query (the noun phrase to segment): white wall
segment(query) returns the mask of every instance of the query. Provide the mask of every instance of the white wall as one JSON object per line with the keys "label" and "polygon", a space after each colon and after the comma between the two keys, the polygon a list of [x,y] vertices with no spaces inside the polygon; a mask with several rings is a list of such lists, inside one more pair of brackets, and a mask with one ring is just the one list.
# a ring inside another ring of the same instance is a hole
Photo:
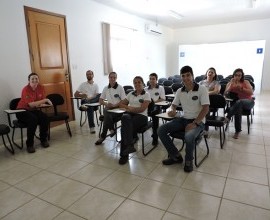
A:
{"label": "white wall", "polygon": [[270,59],[270,32],[268,28],[270,24],[270,19],[266,19],[264,20],[259,20],[244,22],[226,24],[198,27],[179,29],[175,31],[174,36],[175,41],[171,47],[173,48],[172,54],[174,54],[172,58],[172,63],[171,65],[175,68],[174,71],[178,71],[178,45],[193,44],[216,43],[227,42],[243,41],[256,40],[266,40],[264,63],[263,71],[262,76],[262,80],[261,91],[270,90],[270,62],[268,62]]}
{"label": "white wall", "polygon": [[95,72],[95,76],[94,80],[98,83],[101,91],[108,82],[108,78],[103,73],[101,22],[116,24],[137,29],[144,42],[144,54],[141,55],[140,59],[145,60],[145,64],[139,67],[140,69],[130,73],[117,81],[122,84],[131,84],[132,80],[135,75],[141,75],[146,80],[148,80],[148,75],[153,71],[157,72],[160,76],[165,76],[167,72],[166,55],[168,52],[168,46],[171,42],[172,36],[172,31],[168,28],[163,27],[164,34],[159,37],[145,33],[145,24],[150,22],[134,16],[114,10],[96,2],[89,0],[11,0],[0,0],[0,26],[1,30],[0,39],[0,65],[1,69],[0,78],[0,101],[1,105],[0,110],[0,123],[7,123],[6,115],[2,111],[8,107],[8,104],[11,99],[19,96],[23,86],[27,84],[27,76],[31,71],[28,49],[27,37],[24,13],[24,6],[32,7],[66,16],[67,26],[68,49],[69,53],[71,75],[73,91],[75,91],[80,83],[86,80],[85,73],[87,69],[91,69]]}

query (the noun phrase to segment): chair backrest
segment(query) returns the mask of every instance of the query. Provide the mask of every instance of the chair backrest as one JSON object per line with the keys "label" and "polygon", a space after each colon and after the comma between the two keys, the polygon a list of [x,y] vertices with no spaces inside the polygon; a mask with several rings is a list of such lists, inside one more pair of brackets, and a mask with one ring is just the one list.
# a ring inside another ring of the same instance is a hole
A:
{"label": "chair backrest", "polygon": [[127,94],[131,91],[134,90],[134,87],[130,85],[126,85],[124,86],[123,87],[123,88],[126,94]]}
{"label": "chair backrest", "polygon": [[52,102],[54,110],[54,114],[56,115],[58,114],[57,110],[57,106],[59,105],[63,105],[64,103],[64,99],[62,95],[55,93],[47,95],[47,98],[50,99],[51,103]]}
{"label": "chair backrest", "polygon": [[219,81],[223,79],[224,78],[223,75],[219,74],[218,76],[217,74],[217,80]]}
{"label": "chair backrest", "polygon": [[213,108],[223,108],[223,110],[226,106],[226,101],[224,96],[217,94],[212,94],[214,95],[209,95],[210,102],[210,106],[208,107]]}
{"label": "chair backrest", "polygon": [[197,83],[198,83],[204,79],[205,75],[201,75],[196,77],[195,77],[194,81]]}
{"label": "chair backrest", "polygon": [[172,80],[172,82],[174,78],[175,80],[175,77],[174,76],[170,76],[169,75],[168,80]]}
{"label": "chair backrest", "polygon": [[9,106],[10,110],[16,110],[18,104],[21,98],[15,98],[11,100]]}
{"label": "chair backrest", "polygon": [[164,81],[163,82],[163,86],[170,86],[174,83],[173,82],[172,80],[166,80]]}
{"label": "chair backrest", "polygon": [[161,85],[163,85],[163,83],[166,79],[167,81],[167,78],[159,78],[158,80],[158,84]]}
{"label": "chair backrest", "polygon": [[173,94],[173,91],[171,87],[165,86],[164,85],[165,95],[169,94]]}
{"label": "chair backrest", "polygon": [[174,92],[175,92],[184,85],[181,84],[183,83],[173,83],[171,87],[173,91]]}
{"label": "chair backrest", "polygon": [[221,86],[220,93],[222,95],[224,95],[225,90],[227,85],[227,83],[221,83],[220,86]]}
{"label": "chair backrest", "polygon": [[245,75],[244,78],[247,79],[252,80],[250,81],[254,82],[254,79],[252,75]]}

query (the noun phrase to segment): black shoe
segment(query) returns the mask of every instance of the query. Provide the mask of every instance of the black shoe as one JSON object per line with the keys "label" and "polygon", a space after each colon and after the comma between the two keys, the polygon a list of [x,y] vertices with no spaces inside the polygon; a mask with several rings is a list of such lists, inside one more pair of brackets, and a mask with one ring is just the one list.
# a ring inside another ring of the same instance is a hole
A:
{"label": "black shoe", "polygon": [[30,153],[35,153],[35,148],[31,145],[32,146],[27,146],[27,152]]}
{"label": "black shoe", "polygon": [[185,161],[184,171],[189,173],[190,172],[194,171],[193,170],[193,162],[191,161]]}
{"label": "black shoe", "polygon": [[183,161],[183,159],[181,155],[180,155],[175,158],[176,159],[170,158],[166,159],[162,161],[163,165],[171,165],[177,163],[181,164]]}
{"label": "black shoe", "polygon": [[121,158],[119,160],[119,164],[122,165],[126,164],[128,162],[129,156],[121,156]]}
{"label": "black shoe", "polygon": [[139,139],[138,135],[137,137],[134,137],[133,140],[133,144],[135,144]]}
{"label": "black shoe", "polygon": [[99,138],[95,143],[95,145],[101,145],[105,139],[106,138]]}
{"label": "black shoe", "polygon": [[46,148],[50,146],[48,142],[49,141],[43,141],[42,143],[41,141],[41,146],[44,148]]}
{"label": "black shoe", "polygon": [[111,130],[110,133],[110,135],[108,136],[112,137],[116,134],[115,130]]}
{"label": "black shoe", "polygon": [[152,144],[153,146],[157,146],[158,144],[158,139],[153,139]]}

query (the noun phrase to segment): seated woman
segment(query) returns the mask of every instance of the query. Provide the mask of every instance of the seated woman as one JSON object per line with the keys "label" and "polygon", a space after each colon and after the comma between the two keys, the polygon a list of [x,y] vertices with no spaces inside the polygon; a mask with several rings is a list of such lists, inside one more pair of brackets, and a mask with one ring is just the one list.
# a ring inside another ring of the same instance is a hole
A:
{"label": "seated woman", "polygon": [[200,85],[202,85],[208,88],[208,94],[211,95],[215,94],[219,94],[221,86],[220,85],[218,80],[217,82],[217,76],[215,68],[211,67],[207,70],[204,80],[200,81],[199,84]]}
{"label": "seated woman", "polygon": [[243,109],[247,110],[251,110],[254,106],[254,100],[252,99],[253,91],[251,86],[248,80],[244,80],[244,74],[243,70],[239,68],[240,69],[236,69],[233,73],[233,77],[227,85],[225,91],[225,96],[229,93],[233,93],[237,95],[238,96],[238,100],[230,106],[225,122],[228,123],[233,115],[234,117],[235,129],[235,133],[233,137],[233,138],[238,139],[239,135],[241,131],[242,113]]}
{"label": "seated woman", "polygon": [[124,108],[126,112],[123,115],[121,119],[121,125],[122,123],[121,132],[121,144],[119,164],[126,164],[129,158],[129,153],[135,152],[134,144],[133,139],[137,137],[137,130],[143,126],[147,125],[148,119],[147,112],[148,106],[151,101],[150,94],[144,91],[144,82],[142,77],[136,76],[133,80],[135,91],[129,93],[125,99],[120,102],[120,108]]}
{"label": "seated woman", "polygon": [[[210,95],[219,94],[220,92],[221,86],[219,82],[218,80],[217,82],[217,76],[215,68],[211,67],[207,70],[204,80],[200,81],[199,84],[205,86],[208,90],[208,94]],[[208,132],[209,128],[206,124],[205,129],[205,136],[208,137]],[[210,112],[208,113],[212,112],[214,116],[217,111],[217,109],[210,109]],[[210,115],[209,113],[208,115]]]}
{"label": "seated woman", "polygon": [[41,146],[45,148],[49,147],[49,143],[47,142],[48,132],[48,120],[47,115],[38,108],[44,104],[48,104],[52,105],[51,101],[45,97],[45,91],[43,86],[39,84],[39,76],[35,73],[31,73],[28,77],[28,85],[24,87],[22,91],[21,98],[17,106],[17,109],[23,109],[27,110],[16,114],[17,118],[24,123],[27,124],[27,138],[26,142],[27,150],[30,154],[35,152],[34,143],[34,137],[36,130],[38,124],[40,127],[40,136]]}

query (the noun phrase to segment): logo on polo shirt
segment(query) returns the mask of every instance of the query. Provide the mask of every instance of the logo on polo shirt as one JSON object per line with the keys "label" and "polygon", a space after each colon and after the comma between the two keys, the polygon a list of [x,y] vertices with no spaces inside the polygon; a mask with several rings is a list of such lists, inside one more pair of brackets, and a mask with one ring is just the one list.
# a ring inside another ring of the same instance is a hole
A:
{"label": "logo on polo shirt", "polygon": [[198,100],[198,96],[194,96],[193,95],[192,100]]}

